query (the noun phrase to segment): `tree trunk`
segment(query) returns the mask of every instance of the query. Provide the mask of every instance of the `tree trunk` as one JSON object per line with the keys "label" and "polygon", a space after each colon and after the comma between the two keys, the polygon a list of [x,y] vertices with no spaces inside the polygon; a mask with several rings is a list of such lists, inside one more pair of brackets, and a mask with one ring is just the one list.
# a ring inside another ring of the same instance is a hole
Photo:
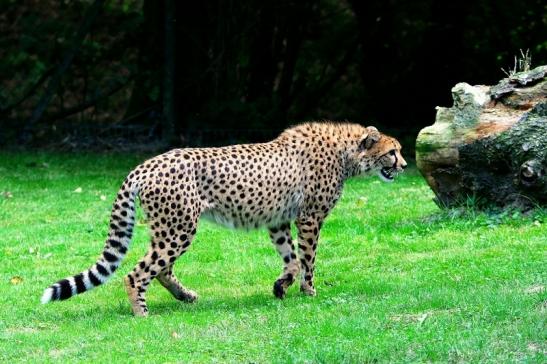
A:
{"label": "tree trunk", "polygon": [[275,10],[273,1],[264,1],[262,6],[257,11],[257,25],[256,32],[251,42],[249,52],[249,77],[247,95],[247,100],[252,102],[262,97],[271,97],[276,72],[277,54],[274,53],[274,32],[277,25],[275,22]]}
{"label": "tree trunk", "polygon": [[302,0],[293,4],[286,20],[287,24],[287,32],[285,40],[286,44],[282,70],[280,75],[279,86],[277,90],[279,101],[279,116],[284,125],[286,121],[288,110],[291,104],[291,91],[293,84],[293,79],[299,52],[301,48],[307,24],[310,20],[315,0]]}
{"label": "tree trunk", "polygon": [[136,62],[136,70],[134,73],[134,82],[129,100],[123,120],[144,124],[151,123],[153,112],[160,109],[161,100],[160,93],[163,67],[161,54],[162,54],[164,35],[163,27],[165,11],[164,12],[165,1],[148,0],[144,0],[142,7],[143,17],[143,23],[136,38],[139,39],[138,50],[138,56]]}
{"label": "tree trunk", "polygon": [[459,83],[452,90],[454,105],[450,108],[438,107],[435,124],[421,130],[416,141],[416,154],[417,166],[434,192],[439,205],[449,207],[472,203],[481,209],[493,206],[516,208],[524,210],[547,205],[547,66],[542,66],[530,71],[513,74],[495,86],[471,86],[465,83]]}
{"label": "tree trunk", "polygon": [[174,24],[175,8],[175,4],[174,0],[166,0],[164,12],[164,65],[162,101],[163,101],[162,136],[163,143],[167,146],[173,146],[180,142],[174,133],[175,129],[175,109],[174,104],[175,60],[175,29]]}

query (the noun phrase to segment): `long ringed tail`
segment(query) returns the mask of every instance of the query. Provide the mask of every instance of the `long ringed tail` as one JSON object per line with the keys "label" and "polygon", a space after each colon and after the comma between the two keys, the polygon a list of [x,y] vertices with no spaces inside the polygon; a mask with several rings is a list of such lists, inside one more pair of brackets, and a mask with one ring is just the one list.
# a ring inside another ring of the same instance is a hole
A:
{"label": "long ringed tail", "polygon": [[127,252],[133,231],[135,216],[135,200],[138,193],[136,186],[128,178],[124,182],[118,193],[115,201],[113,205],[108,236],[102,253],[94,265],[87,270],[75,275],[61,280],[48,287],[44,292],[41,299],[42,304],[56,300],[64,300],[81,293],[85,292],[106,282],[111,275],[115,272]]}

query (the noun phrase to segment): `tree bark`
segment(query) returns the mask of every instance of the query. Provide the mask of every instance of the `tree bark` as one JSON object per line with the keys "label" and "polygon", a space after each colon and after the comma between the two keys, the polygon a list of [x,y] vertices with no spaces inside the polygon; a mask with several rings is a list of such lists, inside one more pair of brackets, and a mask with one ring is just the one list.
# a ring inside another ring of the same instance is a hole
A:
{"label": "tree bark", "polygon": [[416,156],[417,166],[436,195],[436,200],[440,206],[449,207],[472,203],[477,208],[488,208],[493,206],[513,208],[524,210],[547,205],[547,66],[542,66],[530,71],[517,73],[493,86],[471,86],[465,83],[459,83],[452,90],[454,105],[450,108],[438,107],[435,124],[421,130],[416,141]]}

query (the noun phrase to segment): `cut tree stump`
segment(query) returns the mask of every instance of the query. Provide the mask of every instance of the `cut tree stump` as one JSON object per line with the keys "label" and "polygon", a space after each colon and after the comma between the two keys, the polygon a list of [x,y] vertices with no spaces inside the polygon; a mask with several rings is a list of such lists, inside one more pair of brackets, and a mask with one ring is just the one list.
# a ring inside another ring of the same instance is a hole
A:
{"label": "cut tree stump", "polygon": [[452,90],[454,104],[451,108],[438,107],[435,123],[421,130],[416,141],[416,159],[418,168],[435,194],[438,205],[442,207],[454,207],[472,203],[475,207],[486,208],[494,206],[524,210],[547,205],[547,66],[541,66],[529,71],[517,73],[500,81],[496,86],[471,86],[466,83],[459,83]]}

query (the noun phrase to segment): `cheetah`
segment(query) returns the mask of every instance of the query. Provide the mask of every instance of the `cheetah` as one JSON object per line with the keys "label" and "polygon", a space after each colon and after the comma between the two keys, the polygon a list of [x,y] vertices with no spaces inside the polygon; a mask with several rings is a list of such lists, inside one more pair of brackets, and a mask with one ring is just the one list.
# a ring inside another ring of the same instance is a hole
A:
{"label": "cheetah", "polygon": [[[300,289],[306,295],[315,296],[314,275],[316,252],[322,224],[340,197],[344,183],[350,177],[377,172],[383,180],[390,181],[408,165],[401,154],[401,145],[396,139],[380,133],[375,127],[348,123],[310,122],[288,128],[271,142],[208,148],[189,148],[175,149],[150,159],[135,168],[124,181],[113,204],[109,231],[103,252],[94,265],[86,271],[59,281],[46,289],[41,299],[42,303],[70,298],[102,284],[116,271],[127,252],[134,228],[135,212],[135,199],[139,198],[151,231],[151,244],[147,253],[124,279],[133,314],[137,316],[148,316],[145,294],[149,285],[155,277],[177,300],[192,302],[197,299],[197,294],[180,283],[173,271],[174,262],[191,246],[200,216],[230,227],[248,229],[267,227],[272,242],[284,263],[283,271],[273,285],[273,295],[282,299],[293,282],[300,277]],[[290,224],[294,221],[298,231],[298,253],[291,236]]]}

